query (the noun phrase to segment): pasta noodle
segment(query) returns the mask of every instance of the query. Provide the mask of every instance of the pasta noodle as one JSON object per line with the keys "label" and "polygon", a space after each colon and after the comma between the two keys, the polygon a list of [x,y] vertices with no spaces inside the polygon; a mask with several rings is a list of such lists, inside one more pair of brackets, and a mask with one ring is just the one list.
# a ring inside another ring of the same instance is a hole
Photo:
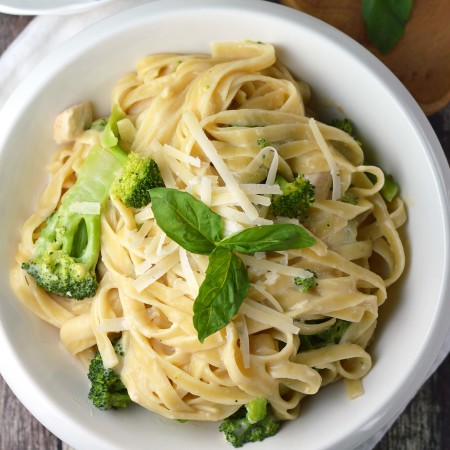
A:
{"label": "pasta noodle", "polygon": [[[165,186],[191,193],[223,218],[225,234],[260,225],[287,222],[303,225],[316,237],[317,243],[309,248],[241,255],[250,275],[251,287],[238,313],[229,324],[200,343],[193,325],[193,304],[205,276],[209,257],[190,253],[171,240],[157,225],[150,205],[140,209],[126,208],[113,194],[101,211],[101,260],[98,267],[99,285],[96,296],[80,301],[52,295],[39,288],[20,266],[33,255],[36,239],[45,219],[57,208],[66,190],[75,183],[79,167],[92,147],[100,143],[100,133],[94,129],[84,130],[74,141],[60,146],[49,168],[50,180],[37,209],[25,223],[10,281],[19,299],[39,317],[60,329],[61,343],[86,364],[98,348],[106,366],[119,371],[133,401],[169,419],[213,421],[225,418],[256,397],[265,397],[280,420],[294,419],[299,413],[301,399],[340,379],[346,380],[350,397],[362,393],[361,381],[373,364],[367,349],[376,327],[379,307],[386,301],[386,289],[400,277],[406,261],[397,229],[407,220],[404,204],[399,196],[387,203],[380,194],[385,174],[376,166],[366,165],[360,144],[345,132],[312,118],[306,108],[310,93],[308,85],[295,79],[276,58],[274,46],[252,42],[222,42],[213,44],[211,55],[164,54],[148,56],[138,62],[136,72],[124,76],[113,89],[111,102],[123,110],[127,116],[117,123],[123,148],[152,157],[158,163]],[[281,193],[274,181],[277,172],[290,180],[302,173],[315,185],[316,198],[305,220],[272,217],[270,212],[271,196]],[[313,350],[305,346],[309,339],[329,329],[339,321],[349,324],[339,341]],[[302,293],[292,279],[311,270],[319,277],[317,287]],[[125,355],[121,360],[115,353],[111,340],[122,335]],[[94,214],[98,205],[80,204],[76,207]],[[359,198],[355,205],[341,200],[346,193]]]}

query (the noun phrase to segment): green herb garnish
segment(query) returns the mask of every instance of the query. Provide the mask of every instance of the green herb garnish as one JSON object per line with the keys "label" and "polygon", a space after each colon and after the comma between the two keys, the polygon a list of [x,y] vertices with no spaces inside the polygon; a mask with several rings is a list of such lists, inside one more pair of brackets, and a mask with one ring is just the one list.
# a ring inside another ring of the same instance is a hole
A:
{"label": "green herb garnish", "polygon": [[311,273],[311,277],[294,277],[293,281],[295,285],[299,287],[301,292],[304,293],[308,292],[310,290],[318,285],[317,279],[318,279],[316,272],[306,269]]}
{"label": "green herb garnish", "polygon": [[381,53],[385,54],[389,52],[402,37],[404,33],[405,26],[409,18],[413,4],[413,0],[362,0],[362,13],[367,32],[370,39],[380,51]]}
{"label": "green herb garnish", "polygon": [[330,327],[316,334],[312,335],[300,335],[301,343],[301,351],[305,351],[325,347],[329,345],[335,345],[339,343],[342,337],[352,322],[340,319],[336,319],[335,323]]}
{"label": "green herb garnish", "polygon": [[220,247],[216,247],[209,256],[209,262],[204,281],[200,287],[198,295],[195,300],[193,309],[194,313],[193,322],[198,334],[198,338],[202,343],[206,337],[221,329],[230,322],[239,309],[248,292],[250,286],[250,282],[247,270],[242,260],[230,250],[225,249]]}
{"label": "green herb garnish", "polygon": [[238,311],[250,288],[250,282],[247,270],[241,258],[233,252],[252,253],[263,251],[280,251],[289,249],[310,247],[317,241],[301,226],[290,224],[275,224],[249,228],[223,238],[223,222],[221,217],[189,193],[167,188],[156,188],[151,190],[152,208],[157,225],[173,240],[191,253],[209,255],[209,263],[204,281],[200,287],[198,295],[194,302],[194,315],[193,322],[201,343],[207,337],[226,326]]}
{"label": "green herb garnish", "polygon": [[280,251],[292,249],[309,247],[315,243],[315,239],[300,226],[286,223],[287,224],[280,224],[266,225],[248,228],[228,236],[217,243],[218,246],[244,253],[250,253],[270,251]]}

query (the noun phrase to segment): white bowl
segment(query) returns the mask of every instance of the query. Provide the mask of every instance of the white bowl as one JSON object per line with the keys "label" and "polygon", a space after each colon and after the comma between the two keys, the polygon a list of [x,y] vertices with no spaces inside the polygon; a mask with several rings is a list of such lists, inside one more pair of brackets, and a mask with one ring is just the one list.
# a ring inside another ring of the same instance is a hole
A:
{"label": "white bowl", "polygon": [[8,272],[15,254],[21,225],[31,212],[46,180],[44,167],[54,150],[50,137],[51,124],[56,113],[68,106],[85,99],[93,100],[97,110],[107,114],[111,88],[121,76],[134,68],[134,63],[144,55],[159,52],[209,52],[211,41],[252,39],[273,43],[282,59],[296,76],[308,81],[323,107],[324,113],[334,103],[356,122],[360,133],[375,151],[373,158],[399,181],[408,207],[407,239],[408,265],[400,286],[390,292],[390,300],[381,310],[383,320],[371,350],[375,366],[364,380],[365,394],[354,400],[347,400],[341,383],[328,387],[305,404],[299,419],[286,424],[278,435],[254,446],[260,449],[350,449],[362,443],[387,424],[414,394],[426,377],[449,328],[450,304],[446,298],[449,291],[449,209],[450,175],[447,162],[427,119],[399,81],[375,58],[348,37],[319,21],[290,9],[259,0],[195,1],[169,0],[140,6],[98,23],[61,46],[41,63],[11,97],[1,112],[0,157],[0,255],[1,267],[0,340],[2,344],[1,373],[24,405],[47,427],[60,438],[77,449],[166,449],[181,448],[188,450],[231,449],[217,430],[217,424],[181,423],[164,419],[137,406],[127,411],[103,412],[93,409],[86,397],[89,382],[70,355],[60,347],[57,331],[36,318],[17,301],[9,287]]}
{"label": "white bowl", "polygon": [[80,13],[99,7],[101,7],[106,3],[115,0],[0,0],[0,12],[8,14],[27,15],[36,15],[49,14],[62,15]]}

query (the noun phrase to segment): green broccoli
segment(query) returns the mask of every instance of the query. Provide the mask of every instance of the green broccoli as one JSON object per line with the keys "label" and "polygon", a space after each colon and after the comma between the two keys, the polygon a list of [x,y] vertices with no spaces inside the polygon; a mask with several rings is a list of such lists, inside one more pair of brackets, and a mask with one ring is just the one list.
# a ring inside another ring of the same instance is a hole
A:
{"label": "green broccoli", "polygon": [[250,402],[246,405],[242,407],[235,413],[222,421],[219,430],[223,432],[227,440],[235,447],[242,447],[245,443],[261,441],[268,437],[275,435],[278,431],[280,427],[281,421],[275,417],[271,409],[270,405],[267,405],[267,400],[263,398],[259,398]]}
{"label": "green broccoli", "polygon": [[[392,176],[385,174],[385,179],[384,184],[380,192],[383,198],[390,202],[396,197],[399,191],[399,185],[394,180]],[[362,141],[357,138],[354,133],[353,126],[352,122],[349,119],[346,118],[342,119],[336,119],[331,122],[331,125],[344,131],[354,138],[359,145],[363,147]],[[376,183],[376,177],[368,173],[367,175],[372,182],[372,183]]]}
{"label": "green broccoli", "polygon": [[394,180],[392,176],[388,175],[385,174],[385,177],[383,186],[381,190],[380,191],[381,194],[384,199],[390,202],[397,196],[399,191],[399,187],[398,183]]}
{"label": "green broccoli", "polygon": [[347,118],[343,118],[345,119],[336,119],[331,122],[331,126],[332,126],[341,130],[345,132],[351,136],[357,142],[360,147],[362,147],[362,143],[356,136],[354,132],[354,128],[353,123]]}
{"label": "green broccoli", "polygon": [[[102,145],[94,146],[79,169],[76,182],[65,194],[59,207],[46,221],[36,242],[35,252],[31,259],[22,264],[22,268],[35,278],[36,284],[47,291],[62,296],[79,300],[94,296],[98,285],[96,274],[96,268],[100,253],[101,228],[100,209],[109,196],[112,184],[119,176],[124,167],[131,166],[137,170],[144,171],[151,167],[153,172],[157,171],[152,160],[148,158],[138,158],[125,152],[120,146],[117,125],[123,114],[118,107],[114,107],[108,122],[102,120],[94,122],[92,129],[103,133],[101,139]],[[133,187],[127,184],[130,196],[134,198],[139,196],[139,185]]]}
{"label": "green broccoli", "polygon": [[349,192],[346,192],[345,194],[341,196],[340,201],[346,203],[354,205],[357,205],[359,201],[359,198],[355,195]]}
{"label": "green broccoli", "polygon": [[[94,406],[102,410],[124,408],[128,406],[131,402],[128,392],[119,375],[113,369],[104,367],[102,358],[98,350],[90,362],[88,377],[91,383],[91,387],[89,392],[88,397],[92,402]],[[115,345],[116,352],[123,357],[123,352]]]}
{"label": "green broccoli", "polygon": [[295,285],[300,287],[300,292],[304,293],[308,291],[314,287],[318,285],[317,280],[317,275],[314,271],[308,270],[312,275],[309,277],[294,277],[294,283]]}
{"label": "green broccoli", "polygon": [[52,293],[79,300],[95,295],[97,286],[96,267],[100,251],[100,244],[101,228],[99,212],[85,210],[86,203],[100,208],[108,197],[111,184],[118,174],[122,166],[122,160],[113,153],[99,146],[95,146],[91,150],[80,168],[76,182],[66,193],[59,208],[49,217],[44,225],[36,242],[35,252],[29,261],[23,263],[22,268],[35,278],[37,285]]}
{"label": "green broccoli", "polygon": [[328,345],[334,345],[339,343],[343,335],[348,328],[352,322],[340,319],[336,319],[335,323],[332,326],[325,330],[313,335],[300,335],[301,343],[301,351],[303,351],[320,348],[324,347]]}
{"label": "green broccoli", "polygon": [[[383,172],[385,177],[383,185],[380,191],[381,196],[390,203],[398,194],[400,188],[398,184],[391,175],[387,175]],[[372,183],[375,184],[377,180],[376,176],[371,173],[366,173],[367,176]]]}
{"label": "green broccoli", "polygon": [[291,182],[287,181],[278,173],[274,182],[279,185],[283,193],[278,195],[273,196],[271,205],[272,213],[276,216],[280,216],[292,218],[304,218],[314,201],[314,194],[315,188],[313,184],[301,174]]}
{"label": "green broccoli", "polygon": [[104,130],[107,124],[107,120],[103,118],[101,118],[92,122],[91,126],[90,127],[91,130],[99,131],[100,132]]}
{"label": "green broccoli", "polygon": [[156,162],[152,159],[133,152],[129,154],[123,169],[121,176],[117,178],[112,187],[112,193],[119,197],[126,207],[140,208],[150,203],[151,199],[150,192],[151,189],[165,186],[160,174],[159,168]]}

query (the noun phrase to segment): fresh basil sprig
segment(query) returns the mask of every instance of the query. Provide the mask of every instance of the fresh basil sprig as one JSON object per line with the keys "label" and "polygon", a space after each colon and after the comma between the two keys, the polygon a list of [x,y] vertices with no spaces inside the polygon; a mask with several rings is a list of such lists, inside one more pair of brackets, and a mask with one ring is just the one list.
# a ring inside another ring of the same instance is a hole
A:
{"label": "fresh basil sprig", "polygon": [[239,309],[248,292],[250,286],[250,282],[247,270],[242,260],[230,250],[219,247],[216,247],[209,256],[209,262],[204,282],[201,284],[197,298],[195,300],[193,309],[194,313],[193,322],[198,334],[198,338],[202,343],[206,337],[221,329],[230,322]]}
{"label": "fresh basil sprig", "polygon": [[167,236],[192,253],[209,255],[215,249],[215,243],[221,239],[223,226],[221,217],[215,213],[202,202],[196,199],[190,194],[173,189],[167,188],[156,188],[151,190],[152,209],[159,227],[165,232]]}
{"label": "fresh basil sprig", "polygon": [[173,240],[191,253],[209,255],[209,264],[193,308],[194,313],[193,322],[201,343],[207,337],[226,326],[238,311],[250,288],[250,282],[247,270],[241,258],[233,252],[250,253],[261,251],[279,251],[312,246],[316,241],[303,227],[293,224],[277,224],[248,228],[223,238],[223,219],[202,202],[188,193],[168,188],[156,188],[151,190],[152,208],[157,225]]}
{"label": "fresh basil sprig", "polygon": [[217,243],[218,246],[245,253],[251,253],[267,251],[280,251],[292,249],[309,247],[315,243],[315,239],[302,228],[294,224],[275,224],[271,225],[266,225],[245,229],[228,236]]}
{"label": "fresh basil sprig", "polygon": [[362,13],[367,32],[370,39],[380,51],[384,54],[388,53],[401,38],[404,33],[405,26],[409,18],[413,4],[413,0],[362,0]]}

